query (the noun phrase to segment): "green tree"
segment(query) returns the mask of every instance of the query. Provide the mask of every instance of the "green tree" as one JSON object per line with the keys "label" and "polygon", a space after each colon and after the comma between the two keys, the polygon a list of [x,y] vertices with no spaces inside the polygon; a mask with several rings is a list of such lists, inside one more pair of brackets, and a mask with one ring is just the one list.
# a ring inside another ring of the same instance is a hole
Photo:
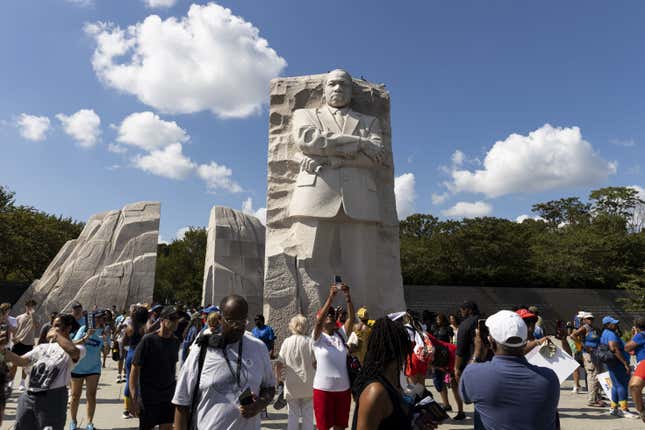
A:
{"label": "green tree", "polygon": [[532,207],[532,212],[536,213],[548,223],[551,227],[556,228],[563,224],[576,224],[588,222],[590,215],[590,205],[580,201],[578,197],[569,197],[556,200],[534,204]]}
{"label": "green tree", "polygon": [[628,222],[633,218],[635,210],[641,205],[645,204],[645,201],[639,197],[639,193],[636,189],[629,187],[606,187],[591,191],[589,198],[593,203],[593,209],[596,214],[604,214],[612,216],[618,216],[623,218]]}
{"label": "green tree", "polygon": [[189,304],[197,304],[201,302],[201,297],[207,237],[206,229],[197,227],[190,227],[182,239],[176,239],[171,244],[158,244],[154,297],[155,301],[163,303],[170,303],[178,301]]}

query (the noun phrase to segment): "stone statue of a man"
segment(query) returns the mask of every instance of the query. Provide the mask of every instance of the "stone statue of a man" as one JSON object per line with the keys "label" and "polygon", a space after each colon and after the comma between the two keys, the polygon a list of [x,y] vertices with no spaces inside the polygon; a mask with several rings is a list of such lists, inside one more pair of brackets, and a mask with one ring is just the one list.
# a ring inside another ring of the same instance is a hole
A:
{"label": "stone statue of a man", "polygon": [[381,141],[381,128],[377,118],[356,112],[349,108],[352,91],[352,78],[345,70],[334,70],[329,73],[324,84],[324,99],[326,104],[320,108],[295,110],[293,114],[292,125],[293,138],[302,153],[301,167],[295,186],[289,208],[289,217],[310,217],[318,219],[331,219],[343,214],[354,220],[368,222],[380,222],[381,218],[376,185],[373,175],[373,170],[383,163],[384,152]]}
{"label": "stone statue of a man", "polygon": [[319,291],[325,291],[335,275],[342,275],[343,281],[352,286],[352,296],[361,300],[361,304],[369,302],[370,286],[378,280],[370,279],[380,270],[373,270],[382,265],[383,258],[378,253],[378,226],[383,222],[379,196],[374,175],[376,170],[384,166],[385,152],[382,145],[382,133],[378,118],[356,112],[349,107],[352,93],[352,78],[345,70],[330,71],[324,82],[324,104],[318,108],[297,110],[293,112],[291,133],[300,153],[300,169],[293,191],[288,210],[288,214],[293,220],[287,253],[296,256],[304,283],[309,282],[306,277],[318,285]]}

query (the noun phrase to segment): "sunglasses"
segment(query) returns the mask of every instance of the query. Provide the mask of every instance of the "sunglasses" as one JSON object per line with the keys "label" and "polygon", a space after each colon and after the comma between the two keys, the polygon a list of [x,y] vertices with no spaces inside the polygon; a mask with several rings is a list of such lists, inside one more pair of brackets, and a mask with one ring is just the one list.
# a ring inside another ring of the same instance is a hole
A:
{"label": "sunglasses", "polygon": [[233,328],[243,328],[249,325],[249,320],[247,319],[233,320],[235,319],[228,319],[224,317],[222,317],[222,321],[224,322],[228,325]]}

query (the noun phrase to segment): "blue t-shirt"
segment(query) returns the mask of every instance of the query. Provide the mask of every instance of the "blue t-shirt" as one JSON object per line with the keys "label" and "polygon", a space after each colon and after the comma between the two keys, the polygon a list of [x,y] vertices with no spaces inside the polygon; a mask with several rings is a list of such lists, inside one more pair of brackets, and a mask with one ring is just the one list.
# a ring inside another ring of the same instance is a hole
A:
{"label": "blue t-shirt", "polygon": [[[72,373],[81,375],[94,374],[100,374],[101,372],[102,359],[101,354],[103,345],[103,341],[101,336],[103,329],[97,328],[93,334],[85,341],[84,346],[86,350],[86,354],[84,358],[78,362],[72,371]],[[73,340],[78,340],[84,337],[88,330],[84,324],[77,332]]]}
{"label": "blue t-shirt", "polygon": [[272,350],[274,343],[276,337],[272,328],[266,324],[263,328],[253,327],[252,332],[253,336],[263,341],[266,346],[268,350]]}
{"label": "blue t-shirt", "polygon": [[531,365],[524,357],[512,356],[494,356],[491,362],[469,364],[462,374],[459,387],[462,398],[467,403],[474,403],[480,422],[476,430],[556,430],[557,410],[560,394],[560,385],[557,375],[551,369]]}
{"label": "blue t-shirt", "polygon": [[597,348],[599,344],[600,338],[597,331],[594,328],[589,325],[585,325],[587,332],[584,339],[584,346],[592,349],[596,349]]}
{"label": "blue t-shirt", "polygon": [[645,360],[645,332],[638,332],[631,340],[638,345],[634,350],[637,361],[638,362]]}
{"label": "blue t-shirt", "polygon": [[534,331],[534,338],[536,339],[540,339],[544,337],[545,337],[543,329],[539,326],[536,325]]}
{"label": "blue t-shirt", "polygon": [[[607,329],[604,329],[600,338],[600,344],[609,345],[609,342],[612,341],[616,342],[620,351],[621,351],[625,361],[629,363],[630,360],[628,352],[625,352],[623,339],[619,338],[617,334],[611,330]],[[623,365],[619,363],[621,366]]]}

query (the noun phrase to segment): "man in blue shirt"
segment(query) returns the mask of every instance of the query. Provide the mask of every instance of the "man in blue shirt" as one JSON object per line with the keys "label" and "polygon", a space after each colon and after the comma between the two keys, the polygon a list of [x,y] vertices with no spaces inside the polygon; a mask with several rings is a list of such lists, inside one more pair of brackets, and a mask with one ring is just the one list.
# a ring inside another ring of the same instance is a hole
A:
{"label": "man in blue shirt", "polygon": [[645,317],[638,317],[634,322],[634,326],[632,330],[633,337],[624,347],[625,351],[629,353],[633,351],[636,357],[637,362],[639,363],[645,359]]}
{"label": "man in blue shirt", "polygon": [[486,324],[490,332],[489,340],[495,353],[492,361],[483,363],[474,363],[466,367],[461,377],[459,387],[462,398],[467,403],[474,403],[477,411],[474,430],[555,430],[559,428],[557,409],[560,393],[560,387],[557,375],[550,369],[529,364],[524,357],[524,349],[527,339],[527,327],[521,317],[513,311],[502,310],[487,319]]}
{"label": "man in blue shirt", "polygon": [[276,337],[271,326],[265,325],[265,320],[263,315],[257,314],[254,321],[256,326],[252,330],[253,336],[263,341],[267,348],[271,357],[273,357],[274,344]]}

